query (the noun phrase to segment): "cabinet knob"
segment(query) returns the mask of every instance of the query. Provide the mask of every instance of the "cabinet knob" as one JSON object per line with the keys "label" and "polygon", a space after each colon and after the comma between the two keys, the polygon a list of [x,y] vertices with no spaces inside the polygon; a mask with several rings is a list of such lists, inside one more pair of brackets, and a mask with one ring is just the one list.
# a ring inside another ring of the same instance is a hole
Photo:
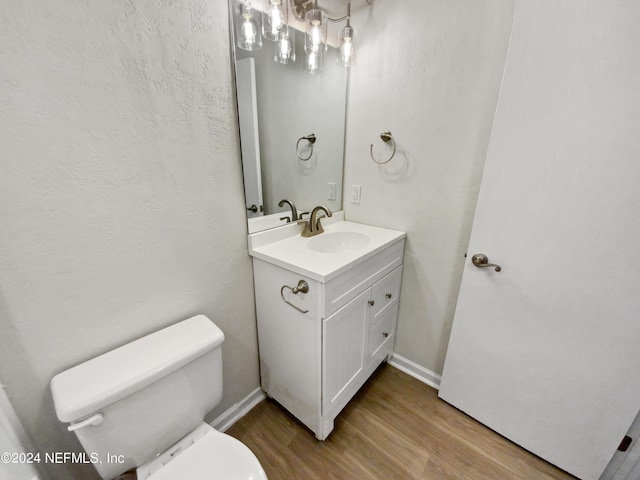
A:
{"label": "cabinet knob", "polygon": [[387,338],[389,336],[389,332],[383,332],[383,337]]}
{"label": "cabinet knob", "polygon": [[370,300],[368,301],[369,305],[373,306],[375,303],[375,301],[374,300]]}
{"label": "cabinet knob", "polygon": [[389,299],[393,298],[392,297],[392,293],[386,293],[386,297]]}

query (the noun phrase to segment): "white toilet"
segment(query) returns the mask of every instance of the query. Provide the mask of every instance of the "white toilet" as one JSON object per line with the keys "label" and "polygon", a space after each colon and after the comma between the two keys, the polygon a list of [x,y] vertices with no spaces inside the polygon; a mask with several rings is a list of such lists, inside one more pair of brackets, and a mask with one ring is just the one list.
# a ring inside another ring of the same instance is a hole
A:
{"label": "white toilet", "polygon": [[225,337],[221,330],[204,315],[197,315],[104,354],[61,373],[52,378],[51,386],[56,412],[60,421],[70,423],[68,429],[76,434],[85,450],[86,461],[90,461],[103,479],[111,479],[133,468],[139,480],[175,480],[180,479],[201,480],[262,480],[267,478],[256,456],[237,439],[217,431],[203,421],[205,415],[220,402],[222,394],[222,368],[221,345]]}

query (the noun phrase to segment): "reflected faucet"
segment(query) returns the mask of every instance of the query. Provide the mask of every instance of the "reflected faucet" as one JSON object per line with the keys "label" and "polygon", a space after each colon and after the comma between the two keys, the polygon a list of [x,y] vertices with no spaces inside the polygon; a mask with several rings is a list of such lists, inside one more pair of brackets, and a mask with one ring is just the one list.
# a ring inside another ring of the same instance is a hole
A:
{"label": "reflected faucet", "polygon": [[[324,232],[321,222],[321,220],[324,216],[329,217],[333,216],[331,210],[324,206],[316,206],[312,211],[309,220],[298,220],[298,224],[304,224],[304,228],[301,234],[304,237],[311,237]],[[319,217],[317,216],[319,211],[324,211],[326,215]]]}
{"label": "reflected faucet", "polygon": [[282,199],[278,204],[279,207],[283,207],[285,203],[286,204],[290,207],[291,211],[291,218],[287,217],[281,217],[280,220],[287,220],[287,223],[294,221],[298,221],[299,217],[295,205],[290,201],[286,199]]}

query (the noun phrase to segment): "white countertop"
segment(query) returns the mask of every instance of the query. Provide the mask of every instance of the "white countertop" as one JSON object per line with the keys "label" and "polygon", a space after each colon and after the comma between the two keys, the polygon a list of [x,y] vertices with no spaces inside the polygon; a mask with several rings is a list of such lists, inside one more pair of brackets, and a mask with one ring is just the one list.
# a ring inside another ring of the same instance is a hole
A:
{"label": "white countertop", "polygon": [[[290,225],[273,230],[249,235],[249,252],[251,256],[322,282],[326,282],[343,272],[371,257],[390,245],[402,240],[407,236],[404,232],[352,222],[344,221],[343,212],[337,212],[330,218],[323,218],[322,222],[325,232],[316,236],[307,238],[301,236],[302,225]],[[325,253],[312,250],[308,245],[314,239],[332,232],[351,232],[360,233],[369,237],[369,241],[355,249],[349,249],[335,253]]]}

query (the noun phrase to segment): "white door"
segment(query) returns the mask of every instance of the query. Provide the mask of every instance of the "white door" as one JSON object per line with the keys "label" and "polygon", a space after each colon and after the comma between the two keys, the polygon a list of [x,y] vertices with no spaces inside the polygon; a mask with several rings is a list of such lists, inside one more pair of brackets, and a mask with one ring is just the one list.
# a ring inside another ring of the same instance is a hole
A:
{"label": "white door", "polygon": [[[598,479],[640,409],[640,3],[636,0],[602,1],[574,0],[518,0],[506,67],[441,384],[440,397],[516,443],[582,479]],[[483,253],[503,270],[473,266],[472,254]]]}
{"label": "white door", "polygon": [[636,480],[640,479],[640,441],[640,413],[639,411],[633,423],[624,440],[621,444],[621,448],[615,454],[602,475],[600,480]]}

